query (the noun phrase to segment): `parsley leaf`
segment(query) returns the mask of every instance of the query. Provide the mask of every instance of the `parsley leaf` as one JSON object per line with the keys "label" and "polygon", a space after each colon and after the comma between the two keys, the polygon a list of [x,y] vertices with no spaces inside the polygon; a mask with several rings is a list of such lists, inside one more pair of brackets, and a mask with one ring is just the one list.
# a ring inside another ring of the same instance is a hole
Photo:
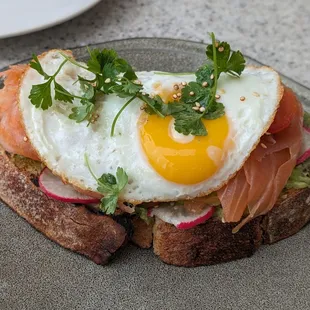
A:
{"label": "parsley leaf", "polygon": [[54,95],[55,100],[63,101],[64,102],[68,102],[72,103],[73,102],[73,98],[71,94],[58,83],[55,81],[54,80],[55,97]]}
{"label": "parsley leaf", "polygon": [[81,106],[73,107],[71,111],[73,112],[69,115],[69,119],[75,120],[78,123],[80,123],[84,121],[84,120],[88,120],[88,124],[89,124],[92,118],[93,113],[95,106],[92,102],[88,101],[85,100]]}
{"label": "parsley leaf", "polygon": [[[45,110],[52,106],[53,102],[52,103],[51,88],[52,82],[54,82],[55,88],[55,99],[61,98],[66,100],[70,102],[69,96],[68,98],[69,93],[55,81],[56,76],[60,71],[63,66],[67,61],[66,59],[64,60],[54,74],[54,75],[50,76],[45,73],[37,57],[38,56],[33,55],[33,59],[30,63],[30,67],[37,71],[41,75],[42,75],[47,82],[41,84],[33,85],[31,89],[30,94],[28,97],[33,105],[37,108],[41,108]],[[58,91],[62,91],[62,94],[59,94]]]}
{"label": "parsley leaf", "polygon": [[32,58],[33,58],[31,62],[30,63],[30,67],[37,71],[40,75],[44,76],[45,79],[47,79],[51,77],[45,73],[39,61],[37,56],[34,54],[33,53]]}
{"label": "parsley leaf", "polygon": [[[223,72],[228,73],[235,76],[240,76],[245,67],[245,60],[243,56],[240,51],[235,51],[231,52],[230,45],[226,42],[217,42],[217,48],[215,49],[216,53],[217,62],[218,76]],[[214,56],[213,46],[208,44],[206,52],[207,57],[211,60],[213,60]]]}
{"label": "parsley leaf", "polygon": [[85,153],[85,163],[89,170],[92,176],[94,177],[98,184],[97,191],[105,196],[101,199],[100,209],[107,214],[114,214],[116,210],[117,206],[118,198],[121,192],[128,183],[128,176],[123,168],[118,167],[116,172],[116,176],[109,173],[103,175],[98,179],[91,169],[89,162],[88,157]]}
{"label": "parsley leaf", "polygon": [[185,110],[184,111],[173,114],[175,121],[174,125],[176,131],[185,135],[187,135],[191,134],[197,136],[205,136],[207,135],[207,131],[201,119],[202,118],[202,114],[197,113],[189,107]]}
{"label": "parsley leaf", "polygon": [[204,98],[207,94],[210,91],[206,88],[202,87],[201,83],[194,82],[190,82],[189,84],[182,89],[182,102],[186,103],[186,104],[198,102]]}
{"label": "parsley leaf", "polygon": [[213,101],[213,103],[208,106],[207,106],[205,114],[203,116],[204,119],[213,120],[222,117],[225,113],[225,109],[223,104],[219,102]]}
{"label": "parsley leaf", "polygon": [[30,93],[29,98],[32,104],[37,108],[41,108],[45,110],[52,106],[52,102],[51,91],[50,87],[52,80],[48,80],[48,81],[42,84],[33,85]]}
{"label": "parsley leaf", "polygon": [[214,82],[214,79],[211,79],[211,76],[214,72],[213,66],[212,64],[208,64],[206,65],[201,67],[197,70],[195,74],[196,76],[196,81],[201,84],[204,82],[207,82],[208,87],[212,87]]}

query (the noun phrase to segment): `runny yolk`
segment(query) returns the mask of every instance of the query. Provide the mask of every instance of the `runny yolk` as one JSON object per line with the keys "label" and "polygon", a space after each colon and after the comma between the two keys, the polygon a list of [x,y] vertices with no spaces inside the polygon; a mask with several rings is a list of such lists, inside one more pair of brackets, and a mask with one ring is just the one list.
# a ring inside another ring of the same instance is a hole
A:
{"label": "runny yolk", "polygon": [[190,138],[187,136],[175,138],[171,132],[173,129],[173,117],[168,117],[162,118],[156,115],[147,115],[143,112],[140,118],[140,132],[141,144],[151,166],[165,179],[179,184],[195,184],[210,178],[222,165],[226,153],[224,148],[229,129],[227,118],[224,116],[214,120],[202,120],[208,132],[208,136],[194,136]]}

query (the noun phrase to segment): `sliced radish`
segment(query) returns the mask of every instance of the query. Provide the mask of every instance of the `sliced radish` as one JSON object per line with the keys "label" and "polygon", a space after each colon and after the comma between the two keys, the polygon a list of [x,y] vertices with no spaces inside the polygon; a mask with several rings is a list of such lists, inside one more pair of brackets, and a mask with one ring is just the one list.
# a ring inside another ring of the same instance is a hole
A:
{"label": "sliced radish", "polygon": [[65,202],[74,203],[88,204],[93,203],[98,203],[100,200],[80,193],[74,189],[74,187],[68,184],[64,184],[60,178],[52,174],[52,172],[46,167],[41,173],[39,179],[39,184],[42,191],[48,196],[54,199]]}
{"label": "sliced radish", "polygon": [[164,204],[166,205],[155,208],[150,209],[148,213],[149,216],[156,216],[165,222],[172,224],[179,229],[189,229],[194,227],[206,221],[211,218],[214,212],[215,208],[214,206],[206,206],[202,208],[201,207],[196,209],[191,207],[190,208],[185,204],[176,204],[172,206],[168,204]]}
{"label": "sliced radish", "polygon": [[304,127],[303,128],[303,135],[302,146],[300,151],[298,160],[297,161],[297,165],[303,162],[309,158],[310,156],[310,128]]}

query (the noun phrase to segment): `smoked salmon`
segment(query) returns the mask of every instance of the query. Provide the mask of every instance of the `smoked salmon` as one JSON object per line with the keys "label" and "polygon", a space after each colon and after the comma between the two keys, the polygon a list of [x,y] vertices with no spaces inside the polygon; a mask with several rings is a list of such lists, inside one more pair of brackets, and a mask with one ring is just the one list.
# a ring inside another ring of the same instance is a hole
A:
{"label": "smoked salmon", "polygon": [[37,153],[33,148],[28,139],[21,121],[21,117],[18,105],[18,98],[17,98],[19,87],[19,82],[21,78],[28,66],[29,65],[16,65],[11,67],[6,71],[0,73],[0,78],[4,80],[4,87],[0,91],[0,143],[6,151],[36,160],[39,160]]}
{"label": "smoked salmon", "polygon": [[257,146],[236,176],[229,181],[226,185],[218,191],[218,196],[221,202],[223,209],[224,222],[239,222],[246,213],[246,217],[233,229],[237,231],[245,224],[255,217],[265,214],[271,210],[279,196],[296,164],[297,158],[301,147],[302,135],[302,122],[303,111],[300,104],[292,91],[286,88],[281,103],[288,100],[295,110],[294,116],[289,126],[279,132],[272,135],[264,135]]}

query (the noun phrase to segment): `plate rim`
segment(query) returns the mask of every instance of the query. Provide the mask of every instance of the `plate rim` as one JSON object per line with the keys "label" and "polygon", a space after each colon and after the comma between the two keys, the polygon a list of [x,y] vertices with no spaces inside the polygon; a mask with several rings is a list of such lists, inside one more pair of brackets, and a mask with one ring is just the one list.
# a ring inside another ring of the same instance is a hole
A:
{"label": "plate rim", "polygon": [[[141,41],[139,42],[146,41],[155,41],[168,42],[170,41],[195,45],[200,48],[204,47],[211,42],[200,41],[200,42],[192,40],[182,39],[171,38],[159,37],[151,37],[144,36],[140,37],[133,37],[121,39],[109,40],[93,43],[85,44],[77,46],[63,48],[73,51],[79,49],[86,48],[89,46],[94,47],[99,46],[103,44],[108,44],[126,42]],[[271,68],[275,70],[280,76],[304,89],[310,93],[310,87],[307,86],[291,78],[284,74],[280,71],[276,70],[271,66],[256,59],[246,54],[243,54],[246,58],[255,62],[262,66],[266,66]],[[8,65],[0,69],[1,72],[5,70],[10,67],[8,66],[24,63],[30,60],[32,58],[27,58]],[[98,3],[102,0],[93,0]],[[45,49],[40,52],[47,51],[49,49]],[[0,38],[1,40],[1,35]]]}

